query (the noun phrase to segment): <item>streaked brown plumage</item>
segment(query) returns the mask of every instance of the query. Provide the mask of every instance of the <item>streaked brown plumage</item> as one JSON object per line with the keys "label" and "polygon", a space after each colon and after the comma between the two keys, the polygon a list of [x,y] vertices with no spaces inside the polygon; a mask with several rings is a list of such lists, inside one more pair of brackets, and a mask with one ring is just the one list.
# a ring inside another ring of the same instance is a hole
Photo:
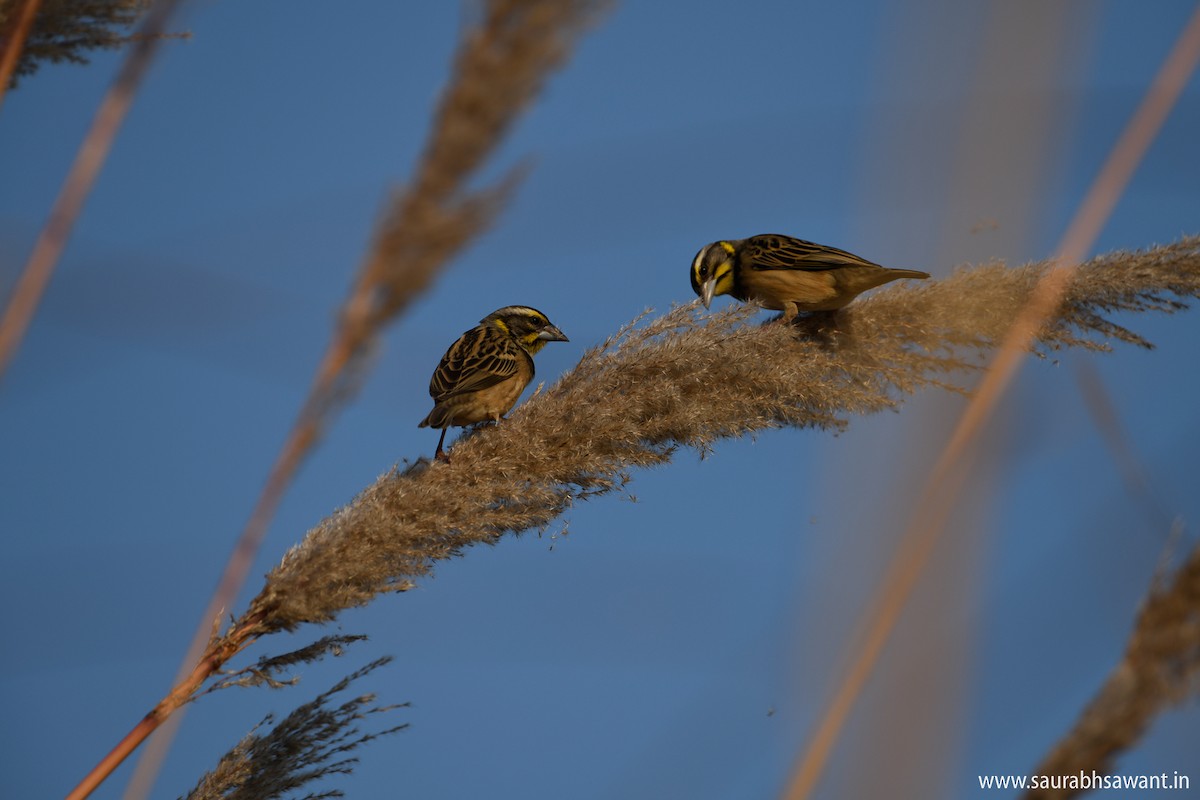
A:
{"label": "streaked brown plumage", "polygon": [[864,291],[894,280],[904,278],[924,279],[930,277],[928,273],[914,270],[886,268],[845,251],[780,234],[762,234],[743,239],[718,241],[703,247],[692,262],[691,286],[708,307],[715,295],[727,294],[743,301],[754,301],[770,309],[784,311],[784,319],[792,319],[799,311],[829,311],[842,308]]}
{"label": "streaked brown plumage", "polygon": [[549,341],[568,341],[567,337],[541,312],[527,306],[507,306],[483,318],[478,326],[467,331],[450,346],[433,373],[428,391],[436,404],[419,426],[442,428],[436,452],[437,459],[448,460],[443,448],[446,429],[451,426],[464,426],[489,420],[497,421],[511,409],[535,374],[532,356]]}

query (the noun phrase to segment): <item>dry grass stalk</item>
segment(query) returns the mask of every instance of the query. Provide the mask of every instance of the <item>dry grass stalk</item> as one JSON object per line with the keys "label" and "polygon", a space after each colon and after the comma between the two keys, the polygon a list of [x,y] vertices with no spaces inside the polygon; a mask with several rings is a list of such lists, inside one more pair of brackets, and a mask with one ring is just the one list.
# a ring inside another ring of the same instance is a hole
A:
{"label": "dry grass stalk", "polygon": [[[1071,729],[1038,766],[1034,774],[1042,776],[1110,775],[1115,757],[1139,740],[1159,712],[1186,699],[1197,690],[1200,673],[1200,546],[1196,546],[1173,574],[1156,579],[1139,613],[1123,657]],[[1083,790],[1038,788],[1021,795],[1026,800],[1060,800],[1080,794]]]}
{"label": "dry grass stalk", "polygon": [[[404,587],[468,545],[493,542],[500,534],[547,526],[576,500],[620,487],[630,469],[665,463],[677,447],[709,448],[716,440],[781,426],[839,428],[847,416],[897,408],[907,394],[928,386],[949,386],[954,374],[977,368],[980,354],[998,344],[1049,263],[1013,269],[992,265],[961,271],[941,282],[882,291],[852,307],[833,338],[807,336],[786,325],[744,326],[749,311],[737,308],[704,318],[693,304],[631,329],[586,354],[580,364],[551,388],[520,407],[508,421],[458,442],[450,465],[419,463],[402,472],[387,473],[347,506],[320,523],[272,572],[244,618],[267,631],[332,620],[344,608],[364,604],[381,592]],[[1112,254],[1084,265],[1051,323],[1038,338],[1041,350],[1072,346],[1105,350],[1108,339],[1149,346],[1141,337],[1100,314],[1121,311],[1174,311],[1200,290],[1200,239],[1192,238],[1146,252]]]}
{"label": "dry grass stalk", "polygon": [[[389,661],[385,657],[352,674],[312,701],[299,707],[267,732],[260,733],[259,729],[275,720],[269,716],[224,756],[213,770],[204,776],[193,790],[186,795],[186,800],[266,800],[288,796],[312,782],[332,775],[349,773],[358,759],[347,754],[371,740],[407,728],[404,724],[373,733],[362,733],[357,724],[372,715],[391,710],[399,706],[370,707],[375,698],[371,695],[358,696],[331,709],[328,704],[332,697],[348,688],[352,682]],[[339,790],[329,790],[305,796],[314,799],[343,796]]]}
{"label": "dry grass stalk", "polygon": [[[437,111],[424,153],[410,185],[388,203],[371,248],[343,305],[339,321],[296,420],[275,461],[186,654],[175,684],[197,688],[195,665],[209,662],[209,623],[231,605],[245,581],[268,526],[291,481],[340,406],[353,396],[378,333],[427,287],[437,272],[463,247],[489,225],[517,183],[517,171],[489,187],[472,191],[466,186],[552,72],[568,57],[577,38],[608,4],[605,0],[488,0],[480,10],[481,17],[467,29],[456,56],[452,77]],[[170,741],[169,729],[152,742],[134,773],[126,798],[146,797]],[[154,729],[187,697],[173,694],[169,705],[159,707]]]}

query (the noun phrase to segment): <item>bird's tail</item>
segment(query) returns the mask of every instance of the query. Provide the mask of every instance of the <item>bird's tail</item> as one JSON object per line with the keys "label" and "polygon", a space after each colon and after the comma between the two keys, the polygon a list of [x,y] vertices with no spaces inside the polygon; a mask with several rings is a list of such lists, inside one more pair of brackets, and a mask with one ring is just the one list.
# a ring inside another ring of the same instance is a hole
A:
{"label": "bird's tail", "polygon": [[429,427],[438,428],[444,428],[448,426],[448,418],[449,414],[447,409],[440,405],[436,405],[429,413],[418,425],[419,428]]}
{"label": "bird's tail", "polygon": [[888,273],[889,279],[927,279],[931,277],[929,273],[921,271],[908,269],[898,269],[888,268]]}

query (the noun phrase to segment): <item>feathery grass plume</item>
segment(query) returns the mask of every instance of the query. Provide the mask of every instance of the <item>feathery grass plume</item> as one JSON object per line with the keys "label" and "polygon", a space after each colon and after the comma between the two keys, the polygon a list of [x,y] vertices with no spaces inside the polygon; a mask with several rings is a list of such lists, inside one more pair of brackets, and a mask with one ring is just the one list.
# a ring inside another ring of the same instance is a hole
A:
{"label": "feathery grass plume", "polygon": [[[1012,269],[996,264],[961,270],[947,280],[884,290],[848,308],[838,333],[809,337],[784,324],[745,325],[754,310],[743,306],[705,317],[694,302],[639,326],[631,326],[590,352],[554,386],[518,408],[509,420],[458,442],[451,464],[419,464],[387,474],[311,531],[272,572],[240,623],[267,631],[329,621],[345,608],[365,604],[379,593],[409,586],[438,560],[457,555],[468,545],[494,542],[499,535],[547,526],[577,499],[620,487],[632,468],[663,464],[679,446],[708,449],[716,440],[784,426],[838,429],[848,416],[897,408],[908,394],[929,386],[953,388],[952,375],[979,368],[981,355],[1001,339],[1041,274],[1051,265],[1047,262]],[[1110,339],[1148,347],[1146,340],[1100,313],[1177,310],[1200,292],[1200,237],[1138,253],[1114,253],[1083,264],[1057,315],[1038,337],[1042,352],[1068,346],[1107,351]]]}
{"label": "feathery grass plume", "polygon": [[229,673],[221,672],[222,677],[210,685],[200,694],[207,694],[227,688],[267,685],[271,688],[282,688],[295,685],[299,681],[298,677],[284,678],[280,676],[291,667],[316,661],[327,655],[338,657],[344,655],[346,646],[369,638],[363,635],[330,635],[322,638],[302,648],[277,656],[261,656],[254,665]]}
{"label": "feathery grass plume", "polygon": [[[15,88],[20,77],[34,74],[42,62],[87,64],[87,51],[98,49],[115,49],[133,40],[127,32],[149,4],[149,0],[43,0],[37,16],[11,80],[11,86]],[[10,17],[19,5],[18,0],[4,0],[0,5],[0,29],[7,25]]]}
{"label": "feathery grass plume", "polygon": [[[1071,729],[1037,767],[1035,774],[1042,776],[1066,776],[1097,773],[1111,774],[1114,759],[1139,740],[1155,716],[1169,706],[1180,703],[1199,688],[1200,673],[1200,546],[1194,546],[1186,559],[1171,575],[1157,577],[1140,611],[1123,657]],[[1082,793],[1080,789],[1039,787],[1027,791],[1021,796],[1026,800],[1059,800]]]}
{"label": "feathery grass plume", "polygon": [[[312,701],[299,707],[267,732],[260,733],[259,729],[274,722],[273,716],[268,716],[220,760],[217,766],[202,778],[195,788],[186,795],[186,800],[268,800],[289,794],[316,780],[332,775],[350,773],[359,759],[345,755],[371,740],[407,728],[404,724],[373,733],[361,733],[357,723],[371,715],[407,706],[369,706],[375,699],[373,695],[358,696],[334,708],[327,707],[332,697],[348,688],[351,683],[392,659],[382,658],[351,674]],[[327,798],[344,796],[339,790],[327,790],[318,794],[310,793],[305,798]]]}

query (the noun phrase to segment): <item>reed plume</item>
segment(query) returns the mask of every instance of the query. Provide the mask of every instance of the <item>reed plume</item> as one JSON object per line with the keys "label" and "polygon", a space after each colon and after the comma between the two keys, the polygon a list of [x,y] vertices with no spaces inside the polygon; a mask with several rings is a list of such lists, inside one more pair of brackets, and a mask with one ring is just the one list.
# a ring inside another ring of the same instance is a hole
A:
{"label": "reed plume", "polygon": [[[1159,712],[1182,701],[1197,690],[1200,676],[1200,546],[1195,547],[1175,570],[1156,579],[1138,615],[1123,656],[1073,726],[1034,770],[1040,776],[1109,775],[1115,758],[1139,740]],[[1062,800],[1082,793],[1082,789],[1040,787],[1024,792],[1023,800]]]}
{"label": "reed plume", "polygon": [[[276,724],[270,715],[220,759],[218,763],[182,800],[266,800],[288,796],[313,782],[333,775],[349,773],[358,759],[347,754],[372,740],[407,728],[407,723],[371,733],[364,733],[358,725],[373,715],[389,711],[401,706],[373,706],[374,695],[357,696],[333,708],[328,705],[334,696],[346,690],[356,680],[391,660],[383,657],[348,676],[310,702],[300,706]],[[339,790],[327,790],[317,794],[307,794],[306,798],[327,798],[344,796]]]}
{"label": "reed plume", "polygon": [[[910,393],[932,386],[956,389],[955,378],[980,367],[982,355],[1003,337],[1040,276],[1052,265],[1046,261],[1014,269],[995,264],[966,269],[941,282],[883,290],[849,308],[834,331],[810,335],[784,324],[747,325],[752,309],[740,307],[706,317],[694,303],[625,329],[589,353],[551,388],[519,407],[506,422],[462,439],[454,448],[452,464],[422,462],[386,473],[351,502],[315,527],[275,568],[235,629],[250,627],[261,633],[333,620],[342,609],[365,604],[382,592],[407,588],[442,559],[458,555],[469,545],[494,542],[499,536],[548,526],[576,500],[617,489],[629,479],[632,468],[664,464],[680,446],[704,450],[720,439],[783,426],[835,429],[846,425],[849,416],[897,408]],[[1116,341],[1147,347],[1150,343],[1109,316],[1116,312],[1175,311],[1200,290],[1200,237],[1141,252],[1108,254],[1082,265],[1052,321],[1039,333],[1037,347],[1042,353],[1066,347],[1106,350]]]}

